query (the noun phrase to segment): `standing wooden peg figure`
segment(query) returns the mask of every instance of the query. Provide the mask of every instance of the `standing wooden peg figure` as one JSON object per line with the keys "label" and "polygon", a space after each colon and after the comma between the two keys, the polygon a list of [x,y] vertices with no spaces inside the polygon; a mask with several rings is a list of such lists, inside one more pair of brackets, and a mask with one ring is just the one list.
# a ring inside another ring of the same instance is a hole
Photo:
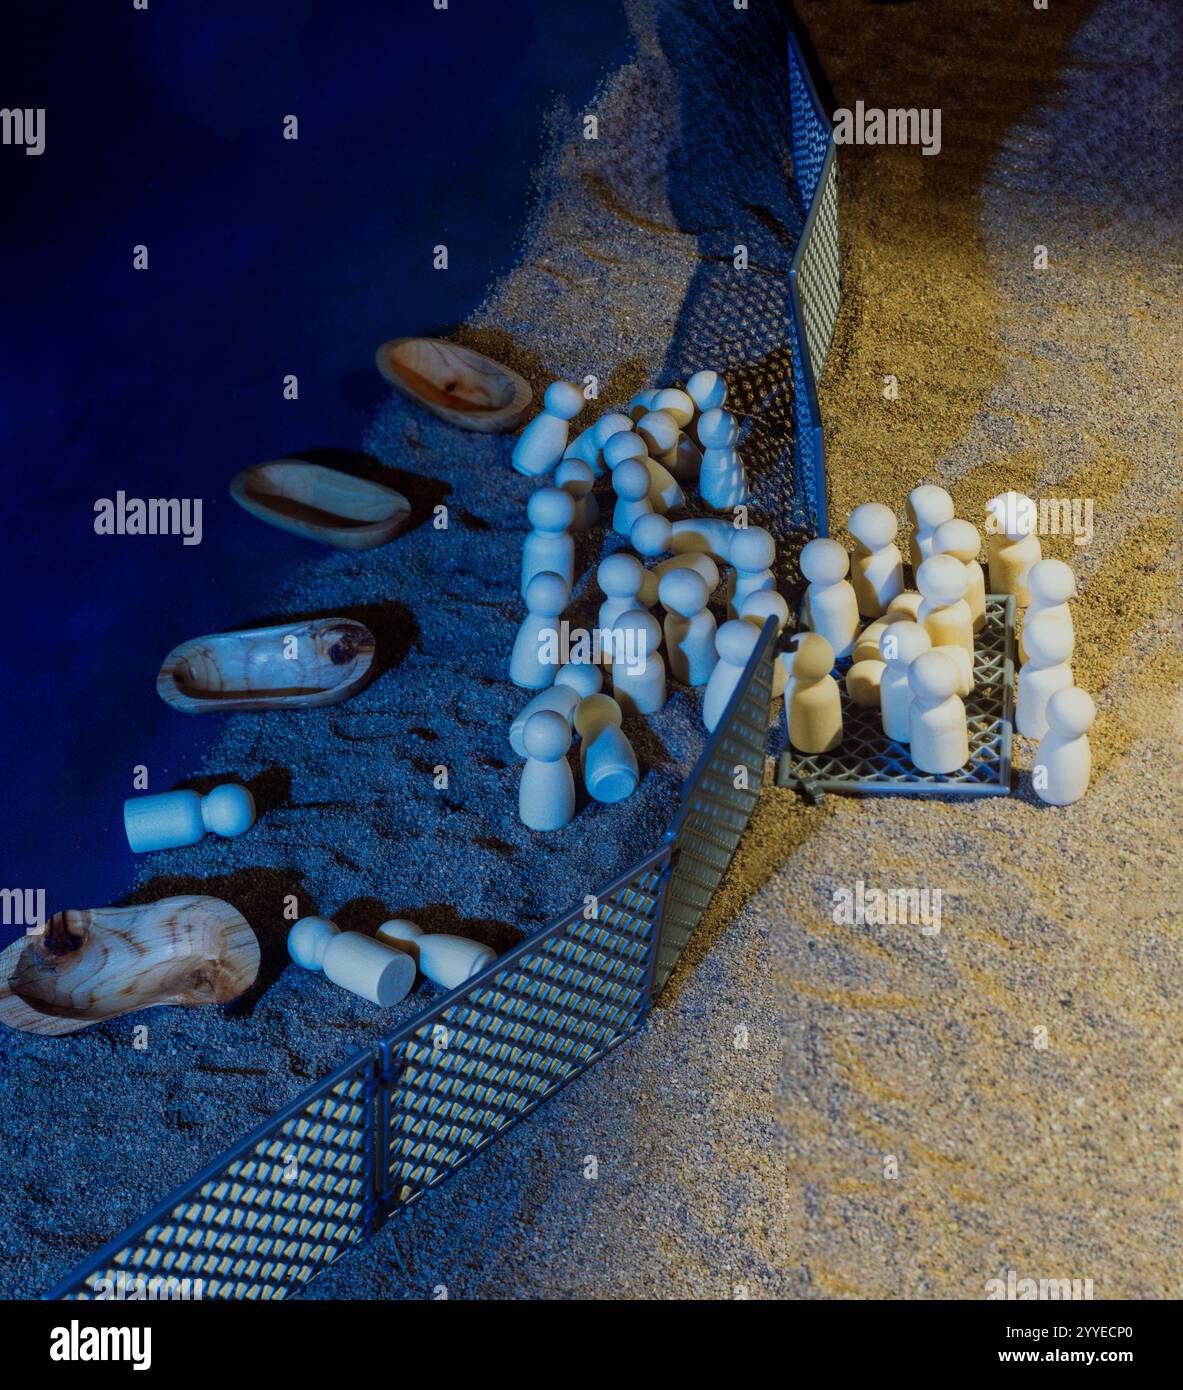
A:
{"label": "standing wooden peg figure", "polygon": [[1055,692],[1075,684],[1070,664],[1074,643],[1072,630],[1051,614],[1042,613],[1025,623],[1024,634],[1027,657],[1019,672],[1016,708],[1016,727],[1023,737],[1040,739],[1048,732],[1046,711],[1048,702]]}
{"label": "standing wooden peg figure", "polygon": [[1011,490],[988,501],[987,546],[990,592],[998,594],[1014,594],[1020,607],[1026,607],[1030,600],[1026,579],[1027,573],[1042,557],[1041,543],[1035,533],[1038,519],[1036,505],[1029,497]]}
{"label": "standing wooden peg figure", "polygon": [[516,471],[527,476],[540,476],[556,466],[562,457],[568,445],[569,421],[578,415],[584,404],[584,397],[578,386],[568,381],[557,381],[548,386],[544,394],[544,411],[528,424],[519,437],[512,453],[512,465]]}
{"label": "standing wooden peg figure", "polygon": [[907,510],[913,525],[913,532],[909,543],[911,563],[914,575],[924,560],[935,553],[935,531],[942,524],[954,517],[954,505],[951,497],[945,489],[935,485],[922,485],[912,490],[908,497]]}
{"label": "standing wooden peg figure", "polygon": [[795,655],[786,694],[787,731],[789,742],[800,752],[814,754],[832,750],[842,742],[843,726],[839,688],[831,673],[835,659],[831,643],[817,633],[806,633],[801,637]]}
{"label": "standing wooden peg figure", "polygon": [[1038,744],[1032,772],[1032,784],[1037,795],[1048,804],[1064,806],[1081,799],[1087,790],[1091,773],[1091,751],[1087,735],[1096,714],[1094,702],[1085,691],[1073,686],[1056,691],[1047,702],[1046,715],[1049,731]]}
{"label": "standing wooden peg figure", "polygon": [[531,716],[524,727],[523,740],[527,756],[519,787],[519,811],[522,822],[529,828],[539,831],[555,831],[567,825],[574,815],[575,803],[574,781],[566,756],[572,740],[572,731],[567,719],[557,712],[544,710]]}
{"label": "standing wooden peg figure", "polygon": [[967,576],[965,599],[970,608],[972,631],[976,634],[981,632],[986,623],[985,591],[985,578],[983,569],[977,558],[981,548],[981,538],[977,529],[967,521],[955,518],[938,526],[934,538],[934,552],[938,555],[950,555],[965,565]]}
{"label": "standing wooden peg figure", "polygon": [[847,528],[855,543],[854,559],[851,568],[851,582],[855,592],[860,614],[871,619],[882,616],[893,599],[903,591],[902,555],[894,542],[899,528],[895,516],[887,506],[877,503],[866,503],[855,508],[850,515]]}
{"label": "standing wooden peg figure", "polygon": [[965,597],[968,584],[968,576],[965,565],[951,555],[934,555],[922,562],[916,576],[917,584],[924,598],[919,610],[919,618],[932,640],[933,646],[954,645],[964,649],[972,661],[974,653],[972,614]]}
{"label": "standing wooden peg figure", "polygon": [[959,674],[954,662],[940,651],[928,651],[917,656],[908,669],[908,679],[913,698],[909,718],[911,758],[917,769],[930,774],[949,774],[963,767],[969,759],[967,719],[964,703],[957,693]]}
{"label": "standing wooden peg figure", "polygon": [[849,567],[849,556],[842,546],[829,539],[817,538],[803,547],[799,560],[801,572],[809,583],[806,599],[810,625],[813,631],[827,639],[833,649],[837,660],[850,654],[858,634],[859,622],[858,606],[854,591],[846,577]]}

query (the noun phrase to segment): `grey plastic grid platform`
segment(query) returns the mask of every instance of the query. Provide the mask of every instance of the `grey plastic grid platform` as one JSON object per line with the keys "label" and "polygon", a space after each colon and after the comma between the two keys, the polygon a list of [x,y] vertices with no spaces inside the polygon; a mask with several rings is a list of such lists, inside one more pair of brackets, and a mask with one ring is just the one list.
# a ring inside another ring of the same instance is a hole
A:
{"label": "grey plastic grid platform", "polygon": [[858,706],[846,695],[844,677],[851,664],[849,657],[837,663],[834,672],[841,689],[844,736],[841,745],[830,753],[809,755],[787,746],[778,763],[776,785],[797,788],[810,798],[820,793],[982,796],[1010,794],[1014,706],[1015,599],[1011,595],[986,595],[986,624],[975,640],[974,691],[965,699],[971,757],[964,768],[952,774],[924,774],[913,767],[906,746],[885,737],[878,709]]}

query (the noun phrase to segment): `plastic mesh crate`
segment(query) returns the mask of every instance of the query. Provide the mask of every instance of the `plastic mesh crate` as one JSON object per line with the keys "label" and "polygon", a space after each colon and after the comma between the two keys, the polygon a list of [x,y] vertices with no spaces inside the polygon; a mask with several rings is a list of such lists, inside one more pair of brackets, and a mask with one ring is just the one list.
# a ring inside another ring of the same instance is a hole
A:
{"label": "plastic mesh crate", "polygon": [[885,737],[878,708],[859,707],[846,694],[844,679],[851,663],[846,657],[833,670],[841,689],[844,736],[841,745],[832,752],[810,755],[787,746],[778,763],[776,784],[795,788],[810,796],[823,792],[862,794],[963,795],[1010,795],[1014,700],[1015,604],[1014,596],[986,595],[986,627],[975,637],[974,690],[965,700],[971,757],[964,768],[950,774],[924,774],[913,767],[906,746]]}

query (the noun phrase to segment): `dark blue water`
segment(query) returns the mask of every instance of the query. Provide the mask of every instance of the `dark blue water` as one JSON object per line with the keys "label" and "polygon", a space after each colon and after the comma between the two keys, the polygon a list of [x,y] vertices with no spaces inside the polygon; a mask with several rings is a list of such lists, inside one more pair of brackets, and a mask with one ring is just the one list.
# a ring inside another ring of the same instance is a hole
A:
{"label": "dark blue water", "polygon": [[[353,447],[386,389],[372,366],[374,347],[391,336],[446,332],[477,306],[490,279],[514,263],[545,111],[559,93],[577,110],[605,70],[628,57],[628,31],[618,4],[579,5],[532,0],[433,9],[429,0],[210,0],[196,7],[45,3],[5,17],[2,105],[46,107],[46,152],[37,159],[0,146],[2,302],[0,413],[4,532],[0,564],[5,599],[0,886],[45,889],[48,908],[106,905],[128,890],[135,870],[121,823],[135,765],[147,765],[150,791],[168,790],[194,771],[222,716],[185,717],[165,707],[153,689],[159,661],[180,640],[265,617],[274,578],[318,548],[252,520],[228,498],[227,483],[243,466],[321,446]],[[129,496],[203,498],[203,543],[188,548],[176,537],[97,537],[93,504],[121,489]],[[448,244],[449,270],[432,270],[432,247]],[[284,375],[299,377],[299,400],[283,399]],[[281,138],[285,116],[298,116],[299,140]],[[134,246],[147,246],[149,269],[133,270]],[[0,925],[0,944],[19,933]]]}

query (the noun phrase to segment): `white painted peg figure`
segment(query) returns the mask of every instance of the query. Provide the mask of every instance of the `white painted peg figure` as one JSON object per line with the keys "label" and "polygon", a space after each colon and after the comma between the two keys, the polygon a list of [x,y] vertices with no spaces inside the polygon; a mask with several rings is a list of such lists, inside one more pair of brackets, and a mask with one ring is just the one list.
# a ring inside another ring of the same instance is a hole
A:
{"label": "white painted peg figure", "polygon": [[1079,801],[1087,790],[1091,774],[1091,752],[1088,735],[1096,714],[1094,702],[1087,692],[1072,685],[1056,691],[1048,701],[1045,714],[1048,730],[1037,747],[1032,772],[1032,785],[1037,795],[1048,804],[1063,806]]}
{"label": "white painted peg figure", "polygon": [[703,705],[703,718],[707,732],[713,732],[737,687],[744,670],[762,634],[754,625],[742,619],[728,621],[719,626],[716,636],[716,649],[718,660],[707,683]]}
{"label": "white painted peg figure", "polygon": [[530,581],[536,574],[547,571],[559,574],[570,589],[574,584],[575,546],[569,530],[574,518],[575,505],[569,493],[558,487],[541,487],[532,493],[527,502],[527,517],[533,529],[524,540],[520,592],[524,596]]}
{"label": "white painted peg figure", "polygon": [[974,647],[971,609],[965,599],[968,583],[968,576],[965,565],[953,556],[934,554],[922,562],[916,574],[916,581],[924,600],[919,609],[919,620],[927,630],[934,646],[955,645],[962,647],[973,661]]}
{"label": "white painted peg figure", "polygon": [[561,459],[568,445],[569,423],[583,408],[584,398],[578,386],[568,381],[557,381],[548,386],[544,394],[543,412],[528,424],[517,440],[512,455],[512,464],[515,470],[527,476],[541,476],[556,466]]}
{"label": "white painted peg figure", "polygon": [[800,752],[814,754],[832,750],[840,744],[844,733],[839,688],[831,673],[835,660],[832,645],[816,632],[798,635],[796,649],[792,654],[792,667],[785,695],[786,728],[789,743]]}
{"label": "white painted peg figure", "polygon": [[611,671],[614,695],[625,716],[656,713],[664,706],[666,698],[666,670],[660,647],[662,632],[656,618],[644,610],[635,609],[621,615],[613,626]]}
{"label": "white painted peg figure", "polygon": [[921,563],[935,553],[934,545],[936,528],[954,517],[954,503],[947,490],[935,485],[920,485],[909,493],[907,504],[907,513],[914,527],[909,541],[910,557],[913,574],[918,570]]}
{"label": "white painted peg figure", "polygon": [[600,667],[587,663],[568,663],[560,668],[554,678],[554,684],[533,697],[512,721],[509,737],[511,748],[520,757],[525,757],[524,730],[526,722],[533,714],[543,710],[552,710],[561,714],[570,722],[575,708],[581,699],[598,692],[602,687],[603,679]]}
{"label": "white painted peg figure", "polygon": [[1024,631],[1027,658],[1019,671],[1016,710],[1016,727],[1022,736],[1034,739],[1041,739],[1048,731],[1046,709],[1049,699],[1056,691],[1074,685],[1070,661],[1074,645],[1073,631],[1053,614],[1042,613],[1027,621]]}
{"label": "white painted peg figure", "polygon": [[133,797],[124,801],[124,826],[130,847],[136,854],[199,843],[208,831],[227,838],[241,834],[254,824],[256,816],[255,802],[249,789],[237,783],[225,783],[214,788],[204,796],[190,789]]}
{"label": "white painted peg figure", "polygon": [[[777,636],[779,637],[788,623],[789,615],[788,605],[783,596],[774,589],[753,590],[744,598],[738,615],[761,631],[770,616],[777,621]],[[772,679],[772,697],[775,701],[784,694],[791,662],[791,653],[780,652],[774,657]]]}
{"label": "white painted peg figure", "polygon": [[640,775],[636,755],[627,737],[621,729],[622,713],[617,702],[607,695],[597,694],[582,701],[575,711],[575,725],[581,739],[581,765],[584,782],[591,798],[602,803],[611,804],[627,799],[637,787]]}
{"label": "white painted peg figure", "polygon": [[646,572],[637,557],[623,550],[607,556],[600,564],[597,570],[597,584],[605,596],[598,612],[598,627],[605,631],[612,628],[616,621],[622,614],[643,606],[639,598]]}
{"label": "white painted peg figure", "polygon": [[1026,579],[1028,572],[1042,557],[1042,548],[1036,531],[1038,518],[1036,505],[1032,499],[1012,490],[988,501],[987,548],[990,592],[998,594],[1014,594],[1019,607],[1026,607],[1030,600]]}
{"label": "white painted peg figure", "polygon": [[689,426],[684,426],[690,436],[702,447],[702,442],[698,432],[698,423],[703,413],[713,409],[720,409],[725,405],[727,397],[727,385],[721,374],[711,370],[700,370],[692,375],[686,385],[686,393],[694,403],[694,416]]}
{"label": "white painted peg figure", "polygon": [[805,545],[800,554],[800,569],[809,585],[807,593],[808,616],[812,630],[828,640],[837,660],[850,654],[858,633],[859,619],[857,602],[853,588],[846,578],[849,567],[849,556],[843,547],[833,540],[818,537]]}
{"label": "white painted peg figure", "polygon": [[761,527],[735,528],[731,541],[729,559],[733,568],[727,582],[727,610],[729,619],[737,618],[744,599],[750,594],[763,589],[775,588],[775,578],[771,569],[776,553],[775,541],[769,532]]}
{"label": "white painted peg figure", "polygon": [[641,463],[647,470],[649,475],[648,499],[654,511],[661,514],[684,505],[685,497],[680,485],[669,471],[650,456],[645,441],[639,434],[632,433],[626,434],[622,433],[612,437],[605,446],[604,457],[607,468],[614,473],[617,466],[627,460],[634,460]]}
{"label": "white painted peg figure", "polygon": [[407,995],[415,982],[415,965],[405,955],[372,938],[354,932],[342,932],[328,919],[313,916],[301,919],[294,924],[288,936],[289,953],[296,963],[309,970],[320,970],[337,985],[381,1007],[391,1007]]}
{"label": "white painted peg figure", "polygon": [[[1028,572],[1026,581],[1030,600],[1025,616],[1025,623],[1030,623],[1036,615],[1050,616],[1074,633],[1074,626],[1068,600],[1076,596],[1075,577],[1070,567],[1060,560],[1049,558],[1036,562]],[[1020,636],[1019,650],[1020,660],[1026,660],[1025,646]]]}
{"label": "white painted peg figure", "polygon": [[895,542],[898,526],[895,516],[887,506],[877,503],[866,503],[855,508],[850,515],[847,528],[855,543],[854,557],[851,569],[851,584],[854,589],[860,615],[876,619],[883,615],[891,601],[904,590],[902,556]]}
{"label": "white painted peg figure", "polygon": [[575,805],[574,781],[566,755],[572,741],[572,727],[560,713],[545,710],[531,716],[525,725],[523,740],[527,755],[519,787],[519,812],[521,820],[528,828],[539,831],[555,831],[567,825],[574,815]]}
{"label": "white painted peg figure", "polygon": [[694,687],[706,684],[718,659],[715,648],[716,624],[714,616],[707,607],[709,596],[705,582],[692,569],[680,568],[669,572],[660,580],[659,593],[660,601],[665,608],[664,636],[670,676],[683,684]]}
{"label": "white painted peg figure", "polygon": [[594,482],[594,472],[591,466],[581,459],[566,456],[557,466],[554,477],[555,485],[563,489],[571,497],[573,504],[573,518],[569,530],[588,530],[599,522],[599,506],[593,490]]}
{"label": "white painted peg figure", "polygon": [[445,989],[452,989],[472,978],[496,958],[496,952],[486,945],[467,938],[448,934],[424,934],[416,924],[404,919],[392,919],[377,927],[376,939],[406,955],[424,976]]}
{"label": "white painted peg figure", "polygon": [[909,713],[910,758],[917,769],[929,774],[949,774],[963,767],[969,759],[967,718],[963,701],[957,693],[958,671],[953,661],[939,651],[927,651],[918,655],[908,668],[908,679],[913,699]]}
{"label": "white painted peg figure", "polygon": [[985,593],[985,574],[977,558],[981,548],[981,538],[977,529],[968,521],[955,518],[939,525],[934,535],[934,554],[951,556],[965,565],[967,576],[965,600],[970,609],[972,632],[977,635],[984,628],[986,620]]}
{"label": "white painted peg figure", "polygon": [[916,622],[902,620],[891,623],[882,633],[879,640],[880,654],[887,667],[880,682],[880,706],[882,726],[887,737],[905,745],[910,741],[909,719],[913,693],[908,678],[909,667],[916,658],[931,649],[931,639],[925,629]]}
{"label": "white painted peg figure", "polygon": [[518,630],[510,657],[509,676],[513,683],[526,689],[540,689],[551,685],[555,674],[562,663],[559,659],[559,617],[568,603],[569,589],[563,577],[550,571],[534,575],[525,593],[527,615]]}
{"label": "white painted peg figure", "polygon": [[650,487],[650,475],[645,465],[634,459],[627,459],[617,465],[612,474],[612,486],[617,498],[613,514],[613,528],[617,533],[628,536],[637,518],[654,510],[648,496]]}
{"label": "white painted peg figure", "polygon": [[591,427],[591,442],[595,451],[594,457],[588,460],[598,478],[608,470],[604,455],[608,442],[619,433],[631,433],[634,424],[627,414],[613,411],[602,415]]}
{"label": "white painted peg figure", "polygon": [[726,511],[743,504],[749,495],[742,461],[736,447],[739,430],[735,416],[720,408],[707,411],[698,420],[698,435],[704,450],[699,477],[699,491],[703,502],[714,511]]}

